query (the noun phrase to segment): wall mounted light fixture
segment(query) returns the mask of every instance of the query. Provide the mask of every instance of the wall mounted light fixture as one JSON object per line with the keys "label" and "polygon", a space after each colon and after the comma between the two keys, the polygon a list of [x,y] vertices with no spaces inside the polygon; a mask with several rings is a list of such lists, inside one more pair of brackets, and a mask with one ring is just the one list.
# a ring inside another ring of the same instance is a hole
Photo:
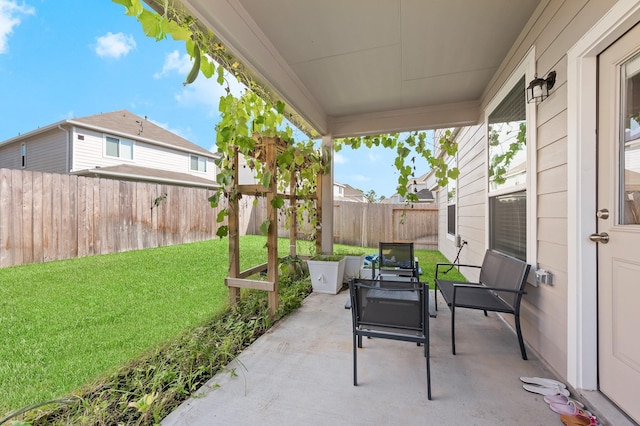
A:
{"label": "wall mounted light fixture", "polygon": [[550,71],[545,79],[539,78],[538,79],[537,74],[526,89],[527,95],[527,102],[530,103],[535,102],[536,104],[541,102],[549,96],[549,92],[554,86],[556,78],[556,71]]}

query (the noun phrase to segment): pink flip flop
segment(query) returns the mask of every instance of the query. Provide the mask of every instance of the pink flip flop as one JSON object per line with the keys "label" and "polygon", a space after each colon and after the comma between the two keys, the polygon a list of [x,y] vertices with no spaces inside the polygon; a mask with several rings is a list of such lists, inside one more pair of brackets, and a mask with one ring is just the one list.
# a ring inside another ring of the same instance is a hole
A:
{"label": "pink flip flop", "polygon": [[584,408],[584,405],[578,401],[561,394],[555,395],[545,395],[543,399],[548,404],[565,404],[573,403],[576,407]]}
{"label": "pink flip flop", "polygon": [[553,403],[549,404],[550,409],[555,412],[561,415],[569,415],[574,416],[578,414],[588,414],[590,417],[590,413],[585,412],[583,409],[576,404],[576,401],[570,400],[566,404],[558,403]]}

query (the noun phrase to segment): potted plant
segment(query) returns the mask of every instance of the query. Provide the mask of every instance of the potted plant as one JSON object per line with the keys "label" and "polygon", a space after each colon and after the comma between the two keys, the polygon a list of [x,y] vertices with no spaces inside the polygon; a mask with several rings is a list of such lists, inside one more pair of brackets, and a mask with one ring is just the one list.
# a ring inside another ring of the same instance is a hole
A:
{"label": "potted plant", "polygon": [[344,283],[348,283],[350,279],[355,278],[361,278],[361,269],[364,265],[365,254],[355,253],[344,254],[345,258],[345,266],[343,280]]}
{"label": "potted plant", "polygon": [[316,255],[307,260],[307,263],[312,284],[313,291],[320,293],[337,294],[342,287],[343,282],[344,270],[346,261],[344,255]]}

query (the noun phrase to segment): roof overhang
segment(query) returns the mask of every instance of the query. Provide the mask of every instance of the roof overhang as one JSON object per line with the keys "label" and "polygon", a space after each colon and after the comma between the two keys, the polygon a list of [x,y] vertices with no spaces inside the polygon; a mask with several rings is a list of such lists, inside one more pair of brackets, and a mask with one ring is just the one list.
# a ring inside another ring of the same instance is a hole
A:
{"label": "roof overhang", "polygon": [[349,136],[452,127],[474,124],[480,121],[480,106],[495,76],[540,3],[546,0],[485,0],[481,2],[468,0],[429,1],[389,0],[373,3],[369,0],[327,0],[323,1],[253,0],[181,0],[182,4],[228,48],[231,53],[251,71],[253,78],[286,102],[289,113],[299,117],[320,135]]}

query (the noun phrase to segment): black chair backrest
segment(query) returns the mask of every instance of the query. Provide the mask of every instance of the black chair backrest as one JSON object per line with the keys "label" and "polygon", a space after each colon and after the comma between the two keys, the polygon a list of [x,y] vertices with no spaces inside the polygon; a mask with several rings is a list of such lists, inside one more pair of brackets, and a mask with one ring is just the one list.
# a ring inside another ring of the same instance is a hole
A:
{"label": "black chair backrest", "polygon": [[397,332],[407,331],[413,333],[417,332],[424,333],[425,327],[425,306],[426,284],[416,282],[395,282],[388,280],[384,282],[389,286],[381,286],[380,280],[355,279],[350,282],[350,292],[352,304],[354,327],[361,327],[390,328]]}
{"label": "black chair backrest", "polygon": [[414,268],[414,248],[413,243],[403,243],[381,242],[379,244],[379,260],[381,268],[405,268],[407,269]]}
{"label": "black chair backrest", "polygon": [[492,287],[500,289],[505,289],[519,291],[519,293],[499,293],[499,297],[507,303],[514,311],[518,305],[518,301],[522,296],[526,282],[530,267],[526,262],[504,254],[491,250],[487,250],[482,264],[479,281],[488,287]]}

